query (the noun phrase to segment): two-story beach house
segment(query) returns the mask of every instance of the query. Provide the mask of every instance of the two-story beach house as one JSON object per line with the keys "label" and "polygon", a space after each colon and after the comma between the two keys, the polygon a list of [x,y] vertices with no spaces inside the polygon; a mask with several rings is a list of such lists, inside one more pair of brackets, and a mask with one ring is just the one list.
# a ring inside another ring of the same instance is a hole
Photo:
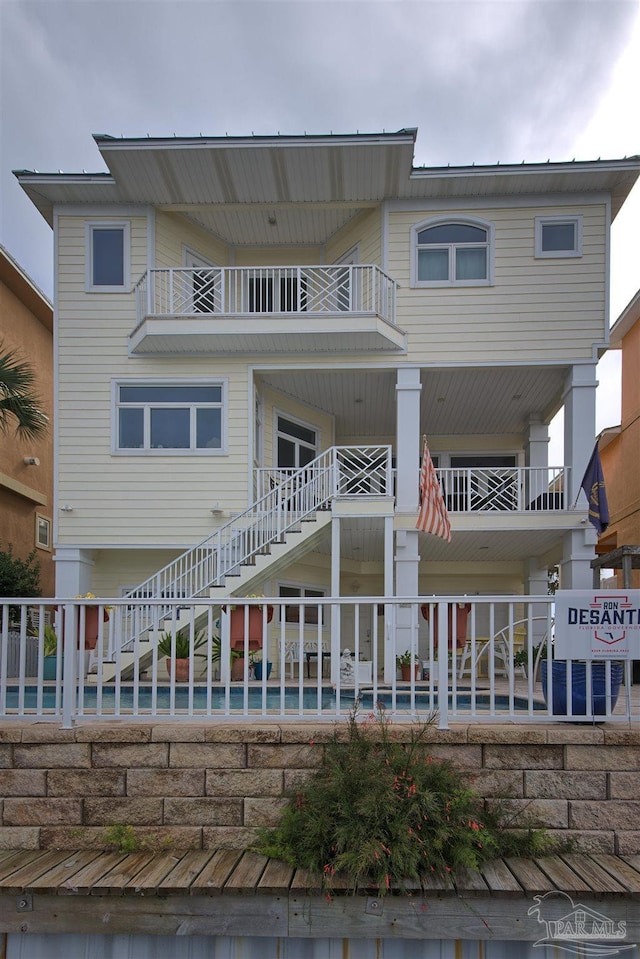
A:
{"label": "two-story beach house", "polygon": [[[54,528],[57,594],[181,598],[201,595],[293,597],[467,595],[541,595],[547,592],[547,570],[558,563],[564,588],[589,588],[596,537],[579,487],[594,444],[597,359],[608,342],[609,229],[640,172],[640,159],[454,167],[413,167],[416,129],[381,134],[170,138],[94,138],[109,172],[72,174],[17,171],[18,181],[55,232],[56,511]],[[422,436],[426,435],[452,525],[451,542],[416,531]],[[548,423],[564,408],[564,462],[548,462]],[[358,626],[361,657],[377,632],[363,616]]]}

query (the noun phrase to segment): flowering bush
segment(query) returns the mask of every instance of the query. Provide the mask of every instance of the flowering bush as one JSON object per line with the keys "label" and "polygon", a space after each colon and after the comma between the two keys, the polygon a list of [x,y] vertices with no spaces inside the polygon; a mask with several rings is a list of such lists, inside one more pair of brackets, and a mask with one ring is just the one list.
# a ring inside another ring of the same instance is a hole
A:
{"label": "flowering bush", "polygon": [[350,888],[376,887],[381,896],[395,883],[426,878],[432,874],[445,876],[457,867],[476,867],[484,860],[499,855],[541,855],[549,843],[545,832],[530,829],[511,834],[500,821],[500,813],[483,809],[483,801],[468,785],[463,774],[446,761],[435,760],[429,755],[425,740],[429,722],[415,726],[408,743],[393,741],[385,716],[371,716],[363,723],[357,722],[355,711],[349,719],[347,742],[337,731],[324,748],[323,764],[301,790],[294,795],[275,829],[261,831],[258,851],[321,875],[324,886],[330,888],[334,875],[345,881]]}

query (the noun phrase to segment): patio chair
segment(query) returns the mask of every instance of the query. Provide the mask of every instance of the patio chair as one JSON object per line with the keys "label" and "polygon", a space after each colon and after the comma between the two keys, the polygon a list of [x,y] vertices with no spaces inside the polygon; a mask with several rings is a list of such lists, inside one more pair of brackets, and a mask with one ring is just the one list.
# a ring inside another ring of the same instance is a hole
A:
{"label": "patio chair", "polygon": [[[511,650],[509,644],[509,637],[510,631],[516,631],[520,626],[520,633],[524,640],[524,647],[527,648],[527,638],[526,629],[530,621],[529,619],[521,619],[498,630],[492,639],[476,641],[475,658],[473,665],[474,674],[477,674],[479,662],[484,655],[489,655],[493,641],[494,658],[499,667],[494,670],[496,674],[508,676],[511,660]],[[458,678],[462,678],[466,671],[471,675],[472,666],[471,662],[472,652],[471,640],[467,639],[463,650],[461,654],[458,669]],[[533,668],[534,682],[541,656],[548,639],[548,634],[546,629],[538,644]],[[547,616],[533,616],[531,622],[547,622]],[[527,677],[525,665],[516,667],[521,670],[523,677]],[[553,628],[554,619],[550,619]]]}

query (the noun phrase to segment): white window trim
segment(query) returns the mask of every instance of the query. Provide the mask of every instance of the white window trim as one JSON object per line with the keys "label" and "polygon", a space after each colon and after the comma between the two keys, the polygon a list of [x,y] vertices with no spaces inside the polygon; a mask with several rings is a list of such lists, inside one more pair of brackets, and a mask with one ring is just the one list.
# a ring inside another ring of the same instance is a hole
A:
{"label": "white window trim", "polygon": [[[102,219],[85,221],[85,291],[92,293],[129,293],[131,289],[130,266],[131,243],[130,234],[131,225],[129,220],[117,220]],[[93,285],[93,232],[100,229],[123,229],[123,285]]]}
{"label": "white window trim", "polygon": [[[212,379],[170,378],[120,378],[112,380],[112,422],[111,427],[112,443],[111,454],[117,456],[216,456],[227,455],[227,448],[228,436],[227,432],[228,412],[228,379],[223,377],[217,377]],[[118,447],[118,431],[119,389],[122,385],[126,387],[139,386],[185,386],[220,386],[222,391],[221,400],[221,447],[217,449],[173,449],[169,448],[161,449],[146,448],[140,449],[122,449]]]}
{"label": "white window trim", "polygon": [[218,268],[219,264],[211,260],[185,244],[183,244],[183,267],[188,268]]}
{"label": "white window trim", "polygon": [[[495,234],[494,224],[483,219],[467,215],[450,214],[432,217],[411,226],[411,246],[410,287],[415,288],[437,288],[494,286]],[[418,279],[418,233],[425,229],[448,223],[453,223],[479,227],[487,231],[487,279],[458,280],[454,279],[431,281]]]}
{"label": "white window trim", "polygon": [[[315,454],[314,459],[319,455],[322,450],[321,430],[318,425],[310,421],[306,421],[295,415],[291,414],[284,410],[274,407],[272,412],[273,418],[273,437],[272,450],[273,468],[278,469],[277,463],[278,445],[278,437],[280,433],[278,426],[279,417],[282,417],[306,429],[313,431],[316,436]],[[296,585],[294,584],[282,584],[285,585]]]}
{"label": "white window trim", "polygon": [[[35,513],[35,528],[34,532],[35,538],[35,544],[36,548],[45,550],[51,553],[52,549],[51,537],[52,525],[51,518],[39,513]],[[48,534],[47,544],[44,544],[39,541],[39,525],[40,521],[41,521],[47,524]]]}
{"label": "white window trim", "polygon": [[[312,604],[324,601],[328,594],[327,588],[323,586],[306,583],[290,581],[278,581],[276,585],[277,590],[276,595],[281,599],[285,600],[289,598],[309,599]],[[300,622],[287,622],[284,616],[285,602],[280,607],[281,612],[280,621],[285,623],[286,628],[299,630]],[[281,587],[300,590],[300,597],[283,597],[280,592]],[[326,607],[322,606],[319,611],[320,617],[320,629],[325,631],[328,627],[326,612]],[[318,627],[318,623],[311,623],[303,622],[302,626],[304,631],[311,630],[317,633]],[[323,594],[317,597],[305,597],[304,591],[309,589]]]}
{"label": "white window trim", "polygon": [[[574,258],[583,256],[582,229],[583,219],[582,215],[574,215],[572,216],[543,216],[535,217],[535,258]],[[543,251],[542,244],[543,227],[547,225],[565,224],[572,223],[575,225],[575,243],[576,245],[574,250],[565,250]]]}

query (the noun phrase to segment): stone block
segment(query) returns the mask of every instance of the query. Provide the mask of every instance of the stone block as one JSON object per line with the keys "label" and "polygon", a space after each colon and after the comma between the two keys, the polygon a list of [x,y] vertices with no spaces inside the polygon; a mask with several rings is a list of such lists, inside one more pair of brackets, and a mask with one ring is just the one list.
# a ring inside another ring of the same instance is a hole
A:
{"label": "stone block", "polygon": [[634,745],[640,748],[640,730],[637,726],[631,727],[620,725],[610,725],[603,728],[604,740],[607,745]]}
{"label": "stone block", "polygon": [[54,796],[94,797],[101,796],[125,796],[125,771],[117,769],[92,770],[49,770],[47,774],[47,795]]}
{"label": "stone block", "polygon": [[525,796],[534,798],[563,799],[594,799],[606,800],[607,794],[606,772],[585,772],[558,770],[548,770],[544,771],[526,770],[524,774]]}
{"label": "stone block", "polygon": [[[296,723],[289,725],[287,724],[282,726],[281,731],[280,741],[284,744],[290,745],[294,744],[303,745],[319,744],[332,741],[335,737],[336,729],[335,725],[319,724]],[[347,732],[346,725],[342,731]]]}
{"label": "stone block", "polygon": [[279,726],[271,724],[264,724],[256,725],[252,724],[248,725],[214,725],[205,727],[205,741],[213,743],[279,743],[281,739],[281,730]]}
{"label": "stone block", "polygon": [[243,850],[249,848],[255,841],[257,837],[257,829],[245,827],[209,827],[205,826],[202,831],[203,833],[203,848],[208,849],[215,849],[219,848]]}
{"label": "stone block", "polygon": [[248,796],[263,797],[282,796],[284,779],[282,770],[272,769],[245,769],[241,770],[206,770],[206,794],[212,796],[229,796],[244,797]]}
{"label": "stone block", "polygon": [[618,830],[616,833],[616,853],[621,856],[632,855],[640,855],[640,830]]}
{"label": "stone block", "polygon": [[445,760],[450,762],[457,768],[467,770],[479,770],[482,765],[482,746],[478,744],[468,745],[449,745],[434,743],[429,743],[421,747],[423,754],[437,760]]}
{"label": "stone block", "polygon": [[594,831],[584,830],[577,831],[572,829],[565,833],[564,831],[556,833],[555,831],[551,833],[552,837],[558,836],[562,841],[571,841],[575,852],[587,854],[615,854],[615,833],[611,830]]}
{"label": "stone block", "polygon": [[482,798],[520,798],[524,796],[523,774],[522,770],[502,770],[480,769],[467,777],[469,784]]}
{"label": "stone block", "polygon": [[20,827],[0,826],[0,850],[31,850],[41,848],[40,843],[40,828],[36,826]]}
{"label": "stone block", "polygon": [[205,727],[200,724],[196,725],[177,723],[175,724],[162,724],[153,727],[151,731],[151,741],[156,742],[205,742]]}
{"label": "stone block", "polygon": [[39,768],[61,768],[65,769],[76,768],[89,768],[91,764],[91,748],[88,744],[72,743],[53,743],[49,744],[27,744],[14,747],[14,767],[32,769]]}
{"label": "stone block", "polygon": [[634,825],[640,821],[640,801],[609,800],[605,802],[579,801],[570,801],[569,822],[570,828],[577,830],[621,830],[628,829],[629,825]]}
{"label": "stone block", "polygon": [[499,800],[487,799],[488,808],[500,808],[512,828],[534,828],[565,829],[569,826],[568,809],[568,802],[564,800],[553,800],[541,799],[537,800],[519,799],[511,799]]}
{"label": "stone block", "polygon": [[23,727],[21,739],[21,743],[68,743],[76,741],[76,728],[67,729],[62,728],[53,723],[40,723]]}
{"label": "stone block", "polygon": [[84,825],[102,825],[106,826],[121,823],[127,825],[161,825],[163,821],[163,801],[159,798],[125,798],[111,797],[109,798],[85,798],[84,803]]}
{"label": "stone block", "polygon": [[637,771],[640,765],[640,751],[637,747],[626,745],[617,746],[605,744],[596,749],[587,745],[566,745],[565,750],[565,769],[600,770],[604,771],[617,770],[626,770]]}
{"label": "stone block", "polygon": [[223,825],[238,826],[242,825],[242,799],[223,799],[207,797],[203,798],[167,798],[164,803],[164,824],[179,824],[204,826],[215,825]]}
{"label": "stone block", "polygon": [[254,745],[250,744],[247,748],[247,764],[250,768],[254,767],[261,768],[310,768],[317,767],[322,762],[322,750],[314,746],[290,744],[276,745]]}
{"label": "stone block", "polygon": [[48,798],[8,798],[4,800],[3,809],[3,824],[10,826],[30,826],[70,824],[80,824],[82,820],[82,801],[78,799],[56,799]]}
{"label": "stone block", "polygon": [[104,743],[106,744],[96,743],[91,746],[93,767],[161,768],[168,766],[169,745],[160,743],[132,744]]}
{"label": "stone block", "polygon": [[88,724],[84,726],[79,726],[76,731],[76,740],[80,742],[103,743],[146,743],[151,741],[152,728],[148,725],[126,724],[115,722],[107,724]]}
{"label": "stone block", "polygon": [[613,771],[609,773],[609,797],[612,799],[635,799],[640,797],[640,771],[634,772]]}
{"label": "stone block", "polygon": [[126,792],[128,796],[192,796],[203,796],[205,792],[205,770],[163,769],[131,769],[127,771]]}
{"label": "stone block", "polygon": [[13,723],[9,723],[6,725],[0,725],[0,744],[18,743],[21,742],[23,730],[31,728],[28,726],[20,726]]}
{"label": "stone block", "polygon": [[267,798],[263,799],[259,798],[247,798],[244,802],[244,825],[251,827],[271,827],[276,825],[280,818],[282,812],[288,803],[286,799]]}
{"label": "stone block", "polygon": [[554,744],[603,744],[605,735],[603,729],[594,726],[586,725],[563,723],[548,726],[547,741]]}
{"label": "stone block", "polygon": [[563,769],[563,747],[559,745],[508,745],[490,744],[483,747],[483,765],[487,768],[542,769]]}
{"label": "stone block", "polygon": [[312,777],[314,773],[314,769],[296,769],[294,770],[284,770],[284,793],[289,794],[295,791],[302,789]]}
{"label": "stone block", "polygon": [[40,848],[50,850],[74,850],[94,849],[105,850],[105,827],[70,826],[43,826],[40,831]]}
{"label": "stone block", "polygon": [[0,795],[7,797],[45,796],[47,792],[47,784],[46,780],[47,774],[44,770],[12,769],[0,770]]}
{"label": "stone block", "polygon": [[246,768],[246,748],[243,744],[191,743],[171,742],[169,746],[169,766],[175,768],[198,768],[202,769],[213,768]]}
{"label": "stone block", "polygon": [[482,725],[468,727],[468,739],[469,743],[498,744],[543,744],[547,742],[547,731],[545,727],[531,726]]}

